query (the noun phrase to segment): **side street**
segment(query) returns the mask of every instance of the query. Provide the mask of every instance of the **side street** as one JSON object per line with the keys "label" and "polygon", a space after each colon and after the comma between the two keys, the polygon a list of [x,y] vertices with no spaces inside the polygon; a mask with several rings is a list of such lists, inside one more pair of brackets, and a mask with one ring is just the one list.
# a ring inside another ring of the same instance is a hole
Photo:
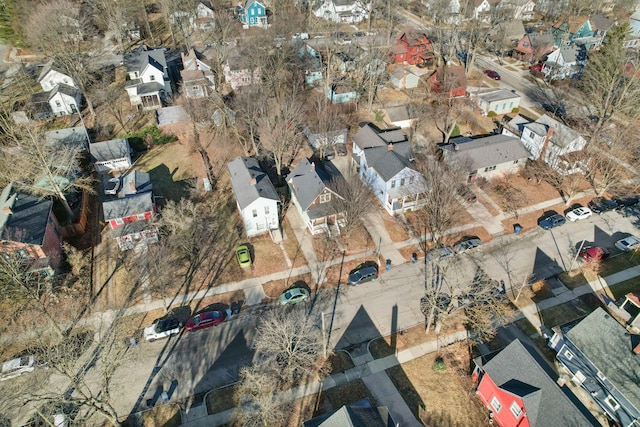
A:
{"label": "side street", "polygon": [[390,426],[638,426],[640,420],[640,235],[640,4],[635,0],[350,1],[188,0],[7,0],[0,4],[0,318],[0,427],[83,426],[280,426],[285,427]]}

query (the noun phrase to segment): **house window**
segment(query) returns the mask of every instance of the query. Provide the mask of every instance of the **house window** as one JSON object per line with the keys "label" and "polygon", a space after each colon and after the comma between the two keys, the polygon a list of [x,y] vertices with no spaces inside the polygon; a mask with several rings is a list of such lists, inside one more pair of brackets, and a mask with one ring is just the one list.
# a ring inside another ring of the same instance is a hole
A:
{"label": "house window", "polygon": [[502,110],[505,110],[506,108],[506,103],[507,102],[503,103]]}
{"label": "house window", "polygon": [[250,15],[253,16],[255,15],[255,9],[251,9],[250,11]]}
{"label": "house window", "polygon": [[319,198],[319,203],[325,203],[330,201],[331,199],[331,194],[329,193],[323,193],[325,194],[321,194]]}
{"label": "house window", "polygon": [[270,211],[269,213],[269,206],[265,206],[264,209],[264,211],[265,215],[269,215]]}
{"label": "house window", "polygon": [[523,46],[525,48],[529,47],[529,45],[526,41],[525,43],[524,41]]}
{"label": "house window", "polygon": [[484,172],[488,172],[492,171],[496,169],[496,166],[494,165],[492,166],[486,167],[484,170]]}
{"label": "house window", "polygon": [[605,401],[609,407],[615,411],[617,411],[620,407],[620,405],[618,403],[612,396],[608,395],[606,399],[605,397]]}
{"label": "house window", "polygon": [[513,164],[518,164],[519,162],[519,160],[515,160],[514,159]]}
{"label": "house window", "polygon": [[254,23],[254,19],[252,16],[249,21],[250,21],[251,25],[252,24]]}
{"label": "house window", "polygon": [[405,184],[405,178],[401,178],[400,186],[404,186]]}
{"label": "house window", "polygon": [[392,180],[391,183],[391,188],[395,188],[396,181],[394,180]]}
{"label": "house window", "polygon": [[529,130],[528,133],[528,137],[530,138],[534,138],[534,132],[531,130]]}
{"label": "house window", "polygon": [[55,103],[56,107],[61,107],[61,105],[60,101],[57,101],[56,99]]}
{"label": "house window", "polygon": [[124,223],[124,222],[123,218],[117,218],[114,220],[117,225],[123,225]]}
{"label": "house window", "polygon": [[567,359],[567,360],[571,360],[573,359],[573,355],[569,350],[565,350],[564,355]]}
{"label": "house window", "polygon": [[414,178],[413,176],[409,178],[409,184],[413,184],[414,182]]}
{"label": "house window", "polygon": [[522,413],[522,409],[519,404],[515,401],[511,403],[510,409],[511,411],[516,418],[519,418]]}
{"label": "house window", "polygon": [[495,412],[499,412],[500,411],[502,406],[498,399],[495,397],[493,397],[491,401],[491,405]]}
{"label": "house window", "polygon": [[252,211],[252,215],[254,218],[258,216],[257,209],[253,209]]}
{"label": "house window", "polygon": [[151,75],[150,78],[151,81],[155,81],[155,76],[153,75]]}

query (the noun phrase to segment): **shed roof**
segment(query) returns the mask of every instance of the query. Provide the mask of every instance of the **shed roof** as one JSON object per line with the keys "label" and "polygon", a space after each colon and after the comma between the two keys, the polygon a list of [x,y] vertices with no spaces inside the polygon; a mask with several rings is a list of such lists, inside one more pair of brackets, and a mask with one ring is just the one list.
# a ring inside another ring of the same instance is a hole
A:
{"label": "shed roof", "polygon": [[408,141],[407,137],[400,128],[380,129],[372,123],[368,122],[362,126],[353,138],[354,143],[361,149],[364,149],[370,147],[385,146],[389,143],[397,143],[405,141]]}
{"label": "shed roof", "polygon": [[511,91],[504,89],[498,89],[480,93],[476,96],[484,101],[489,102],[504,101],[514,99],[519,99],[520,97],[519,95]]}

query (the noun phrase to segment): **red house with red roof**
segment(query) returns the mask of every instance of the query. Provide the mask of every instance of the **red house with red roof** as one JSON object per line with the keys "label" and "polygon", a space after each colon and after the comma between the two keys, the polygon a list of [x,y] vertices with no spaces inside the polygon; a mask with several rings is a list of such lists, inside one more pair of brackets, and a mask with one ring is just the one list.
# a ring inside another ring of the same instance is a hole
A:
{"label": "red house with red roof", "polygon": [[473,378],[478,384],[476,393],[488,410],[493,423],[501,427],[539,427],[562,426],[583,427],[600,425],[595,418],[568,388],[564,386],[551,366],[535,348],[516,339],[500,351],[474,359],[476,366],[473,372]]}
{"label": "red house with red roof", "polygon": [[465,70],[463,66],[441,66],[427,79],[431,90],[440,93],[447,91],[451,97],[461,97],[466,95],[467,81]]}
{"label": "red house with red roof", "polygon": [[407,29],[401,33],[394,45],[390,47],[388,54],[389,58],[392,63],[400,63],[412,65],[423,64],[434,59],[435,55],[432,50],[432,44],[424,33],[411,29]]}

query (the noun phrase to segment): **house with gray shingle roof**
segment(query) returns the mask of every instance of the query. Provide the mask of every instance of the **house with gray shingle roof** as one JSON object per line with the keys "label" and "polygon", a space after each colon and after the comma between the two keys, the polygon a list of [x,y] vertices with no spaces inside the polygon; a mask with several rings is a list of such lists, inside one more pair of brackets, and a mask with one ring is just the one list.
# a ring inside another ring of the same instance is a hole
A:
{"label": "house with gray shingle roof", "polygon": [[504,89],[497,88],[486,91],[477,93],[471,93],[471,97],[475,100],[482,113],[485,115],[492,111],[499,115],[504,114],[511,113],[515,108],[519,108],[519,104],[521,97],[513,91],[511,91]]}
{"label": "house with gray shingle roof", "polygon": [[251,157],[240,156],[227,165],[231,178],[231,184],[236,199],[236,203],[244,224],[244,229],[248,237],[279,229],[280,198],[274,186],[268,176],[261,168],[257,160]]}
{"label": "house with gray shingle roof", "polygon": [[128,140],[124,138],[117,139],[92,143],[89,145],[90,159],[98,173],[107,172],[115,170],[123,170],[132,167],[131,150]]}
{"label": "house with gray shingle roof", "polygon": [[413,155],[410,142],[400,128],[380,129],[370,122],[363,125],[353,138],[353,161],[358,170],[361,181],[370,188],[390,215],[403,212],[417,208],[424,203],[424,198],[420,196],[425,192],[426,186],[424,178],[415,168],[413,164]]}
{"label": "house with gray shingle roof", "polygon": [[368,12],[370,8],[370,1],[364,0],[315,0],[312,4],[312,10],[315,16],[329,20],[338,23],[355,23],[360,22],[368,18]]}
{"label": "house with gray shingle roof", "polygon": [[340,233],[340,228],[344,223],[344,212],[334,201],[344,198],[331,188],[331,176],[320,166],[303,158],[287,177],[286,181],[291,191],[291,200],[311,234],[327,233],[331,235]]}
{"label": "house with gray shingle roof", "polygon": [[82,99],[82,94],[76,87],[60,83],[54,86],[51,90],[34,94],[29,99],[29,103],[33,105],[40,104],[45,104],[35,107],[48,113],[41,118],[53,115],[61,116],[79,113]]}
{"label": "house with gray shingle roof", "polygon": [[386,406],[373,407],[368,397],[359,401],[346,405],[335,411],[320,415],[312,419],[303,422],[302,427],[336,427],[340,426],[365,427],[393,427],[400,424],[395,424]]}
{"label": "house with gray shingle roof", "polygon": [[452,138],[450,144],[443,145],[441,148],[445,162],[456,163],[462,165],[469,170],[468,182],[473,182],[479,177],[490,179],[507,174],[514,173],[524,167],[530,154],[519,138],[512,136],[499,134],[473,139],[465,137]]}
{"label": "house with gray shingle roof", "polygon": [[490,417],[497,425],[513,427],[517,426],[542,427],[558,426],[589,427],[600,425],[594,417],[568,388],[559,386],[557,382],[558,376],[538,350],[516,339],[502,350],[474,359],[476,367],[473,372],[473,377],[478,383],[476,394],[491,413]]}
{"label": "house with gray shingle roof", "polygon": [[155,212],[155,203],[150,179],[148,174],[140,171],[133,171],[121,178],[121,189],[115,198],[106,200],[102,203],[104,219],[110,225],[112,234],[116,240],[121,251],[141,248],[158,241],[158,234],[157,229],[152,222]]}
{"label": "house with gray shingle roof", "polygon": [[640,425],[640,336],[631,333],[602,308],[598,308],[574,326],[557,327],[548,343],[549,347],[556,351],[556,357],[562,367],[562,374],[569,378],[575,384],[586,390],[587,394],[616,425],[627,427]]}
{"label": "house with gray shingle roof", "polygon": [[586,53],[583,46],[563,46],[548,54],[547,59],[543,64],[542,73],[550,80],[560,80],[579,76],[585,64]]}
{"label": "house with gray shingle roof", "polygon": [[125,87],[130,99],[131,105],[147,110],[159,108],[167,101],[167,96],[172,94],[176,79],[173,63],[179,60],[174,57],[180,53],[163,49],[152,49],[146,46],[142,45],[130,53],[125,55],[123,60],[128,76]]}

